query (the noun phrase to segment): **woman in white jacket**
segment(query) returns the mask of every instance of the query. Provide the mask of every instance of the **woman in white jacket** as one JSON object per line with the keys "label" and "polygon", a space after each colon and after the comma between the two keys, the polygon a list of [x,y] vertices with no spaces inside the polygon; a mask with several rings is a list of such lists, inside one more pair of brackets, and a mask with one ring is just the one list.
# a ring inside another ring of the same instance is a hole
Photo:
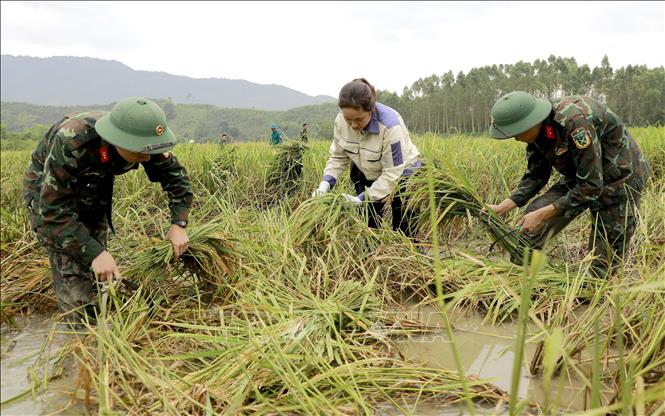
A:
{"label": "woman in white jacket", "polygon": [[401,180],[414,174],[416,169],[421,166],[419,151],[412,142],[403,120],[397,111],[376,101],[376,90],[364,77],[352,81],[343,86],[339,94],[338,105],[341,111],[337,115],[334,126],[334,138],[329,150],[329,157],[323,175],[323,180],[312,196],[323,195],[334,187],[340,174],[350,166],[350,176],[355,188],[356,196],[344,194],[348,201],[357,206],[368,203],[369,215],[368,226],[378,229],[387,197],[394,192],[391,205],[393,214],[392,223],[393,230],[400,230],[407,235],[411,235],[403,211],[404,201],[399,189]]}

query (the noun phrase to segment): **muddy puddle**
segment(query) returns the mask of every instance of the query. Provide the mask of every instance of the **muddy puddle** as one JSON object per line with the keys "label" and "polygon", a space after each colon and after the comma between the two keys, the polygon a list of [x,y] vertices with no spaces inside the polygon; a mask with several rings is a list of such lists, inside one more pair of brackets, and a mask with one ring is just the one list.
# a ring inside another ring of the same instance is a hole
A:
{"label": "muddy puddle", "polygon": [[[16,318],[20,331],[3,325],[1,331],[1,395],[3,404],[0,409],[1,415],[46,415],[56,413],[60,415],[75,415],[88,414],[81,404],[70,404],[71,392],[76,388],[77,376],[75,371],[66,369],[64,374],[49,382],[46,392],[34,395],[30,392],[32,384],[28,372],[47,341],[52,354],[66,342],[68,335],[54,333],[51,315],[38,315],[28,318]],[[517,329],[515,323],[508,323],[493,327],[483,323],[480,314],[467,312],[456,312],[451,315],[456,345],[466,374],[473,375],[491,382],[496,386],[506,391],[510,390],[512,367],[514,358],[513,345]],[[441,328],[433,333],[395,340],[404,357],[436,367],[455,369],[455,364],[443,321],[437,309],[426,305],[408,307],[407,316],[426,322],[430,327]],[[579,380],[564,378],[553,380],[549,401],[558,404],[560,411],[565,413],[576,410],[583,410],[585,406],[585,391]],[[546,393],[541,378],[528,376],[528,366],[535,349],[535,344],[527,344],[518,395],[534,404],[543,403]],[[409,414],[430,415],[459,415],[467,413],[464,405],[455,407],[439,406],[435,403],[421,403],[414,407],[405,406]],[[397,415],[403,413],[392,406],[387,406],[378,412],[385,415]],[[493,409],[477,408],[479,414],[493,414]],[[508,414],[504,406],[497,414]],[[18,398],[7,403],[13,397]]]}
{"label": "muddy puddle", "polygon": [[[514,338],[517,333],[517,325],[514,321],[493,326],[483,322],[483,318],[479,313],[468,311],[453,311],[449,316],[454,329],[455,344],[466,375],[472,375],[487,381],[509,393],[511,388],[512,370],[514,358]],[[536,343],[526,343],[519,387],[519,397],[526,400],[534,406],[542,406],[548,394],[550,403],[564,413],[568,413],[585,409],[588,397],[585,398],[586,391],[581,380],[569,376],[555,377],[550,384],[549,393],[545,388],[542,378],[538,376],[530,376],[528,368],[536,348]],[[406,338],[397,342],[400,351],[407,358],[433,366],[455,370],[456,365],[444,322],[437,308],[429,305],[412,305],[407,309],[406,316],[416,318],[437,329],[434,333]],[[425,415],[451,414],[426,406],[420,406],[417,413]],[[479,409],[481,414],[493,414],[492,409]],[[466,414],[465,409],[460,408],[460,414]],[[533,327],[528,332],[533,333]]]}
{"label": "muddy puddle", "polygon": [[[5,415],[47,415],[55,413],[59,415],[82,415],[87,414],[86,409],[80,405],[70,403],[70,397],[67,393],[73,391],[76,384],[77,376],[73,371],[66,371],[62,375],[52,374],[46,376],[55,376],[48,384],[48,389],[43,393],[33,395],[31,390],[33,385],[30,376],[31,368],[42,352],[54,356],[70,336],[53,332],[53,321],[50,314],[39,314],[28,318],[18,317],[14,319],[19,330],[3,324],[0,330],[1,343],[0,372],[0,395],[1,399],[0,414]],[[34,380],[41,380],[45,374],[36,372]]]}

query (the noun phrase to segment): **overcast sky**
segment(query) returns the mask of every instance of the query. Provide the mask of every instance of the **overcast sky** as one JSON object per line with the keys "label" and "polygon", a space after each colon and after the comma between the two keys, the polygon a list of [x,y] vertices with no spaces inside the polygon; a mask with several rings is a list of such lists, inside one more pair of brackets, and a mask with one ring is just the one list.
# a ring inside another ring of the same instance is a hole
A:
{"label": "overcast sky", "polygon": [[293,2],[42,2],[3,2],[1,6],[1,53],[44,57],[58,55],[85,56],[117,60],[135,69],[157,71],[199,78],[209,77],[243,79],[264,84],[280,84],[311,95],[325,94],[335,96],[343,84],[354,78],[364,76],[378,88],[400,92],[419,78],[452,70],[455,74],[478,66],[548,58],[550,54],[575,58],[580,64],[599,65],[603,55],[607,54],[613,67],[644,63],[650,67],[665,65],[665,2]]}

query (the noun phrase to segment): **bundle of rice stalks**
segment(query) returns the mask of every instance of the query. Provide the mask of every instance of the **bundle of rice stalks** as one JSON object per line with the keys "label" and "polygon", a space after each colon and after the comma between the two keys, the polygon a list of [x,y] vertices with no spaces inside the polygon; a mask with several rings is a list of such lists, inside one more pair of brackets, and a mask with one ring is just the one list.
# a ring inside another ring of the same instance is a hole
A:
{"label": "bundle of rice stalks", "polygon": [[[223,230],[224,224],[211,222],[200,225],[196,225],[188,228],[189,243],[187,251],[176,261],[174,260],[172,243],[167,240],[152,239],[146,242],[140,250],[132,257],[130,266],[124,271],[124,275],[150,284],[154,281],[161,282],[167,282],[174,271],[184,278],[188,276],[208,283],[212,285],[230,284],[236,267],[237,255],[229,237]],[[177,283],[183,283],[182,279]],[[185,270],[188,274],[184,275]]]}
{"label": "bundle of rice stalks", "polygon": [[333,247],[338,254],[351,253],[359,254],[366,251],[375,249],[381,242],[374,232],[366,226],[367,222],[364,216],[365,212],[349,205],[341,195],[330,193],[323,196],[306,200],[291,214],[288,225],[288,229],[294,246],[299,247],[313,254],[321,255]]}
{"label": "bundle of rice stalks", "polygon": [[475,217],[483,224],[496,243],[502,246],[511,256],[514,261],[521,263],[525,251],[530,245],[528,239],[514,227],[507,224],[489,209],[465,176],[455,167],[448,165],[442,168],[423,167],[421,172],[407,182],[406,193],[410,196],[406,208],[413,212],[421,232],[428,233],[433,225],[430,221],[429,200],[430,179],[432,185],[436,206],[436,227],[457,217],[468,218]]}
{"label": "bundle of rice stalks", "polygon": [[285,195],[291,195],[299,189],[302,182],[303,161],[304,153],[309,147],[299,140],[284,141],[278,148],[278,151],[269,168],[266,186],[269,191],[281,198]]}
{"label": "bundle of rice stalks", "polygon": [[1,322],[11,323],[12,316],[20,312],[26,312],[30,313],[55,304],[55,296],[52,285],[52,278],[46,253],[38,252],[34,244],[15,244],[10,254],[3,255],[0,261],[0,267],[2,271],[2,278],[0,282],[0,312]]}

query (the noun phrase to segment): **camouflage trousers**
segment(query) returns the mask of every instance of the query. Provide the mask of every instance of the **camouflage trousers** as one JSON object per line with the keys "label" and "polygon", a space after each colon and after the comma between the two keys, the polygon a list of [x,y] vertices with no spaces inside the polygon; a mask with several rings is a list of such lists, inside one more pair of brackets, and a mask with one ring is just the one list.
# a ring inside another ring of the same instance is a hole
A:
{"label": "camouflage trousers", "polygon": [[[71,322],[80,322],[86,319],[94,324],[96,307],[92,302],[94,296],[96,292],[96,279],[90,268],[90,264],[84,264],[75,257],[65,252],[49,249],[48,252],[54,287],[59,308],[63,313],[67,313],[66,317]],[[90,236],[106,247],[108,229],[89,229]]]}
{"label": "camouflage trousers", "polygon": [[[633,200],[621,202],[591,211],[592,221],[588,244],[588,250],[593,251],[596,258],[592,262],[590,272],[597,277],[605,278],[612,274],[625,258],[630,246],[630,241],[636,229],[636,213],[639,208],[640,199],[638,194]],[[546,243],[570,223],[576,217],[568,218],[557,214],[546,222],[542,229],[535,233],[527,233],[533,243],[532,248],[542,249]],[[526,209],[526,214],[551,204],[563,196],[568,192],[568,187],[562,184],[555,184],[542,195],[529,204]]]}

